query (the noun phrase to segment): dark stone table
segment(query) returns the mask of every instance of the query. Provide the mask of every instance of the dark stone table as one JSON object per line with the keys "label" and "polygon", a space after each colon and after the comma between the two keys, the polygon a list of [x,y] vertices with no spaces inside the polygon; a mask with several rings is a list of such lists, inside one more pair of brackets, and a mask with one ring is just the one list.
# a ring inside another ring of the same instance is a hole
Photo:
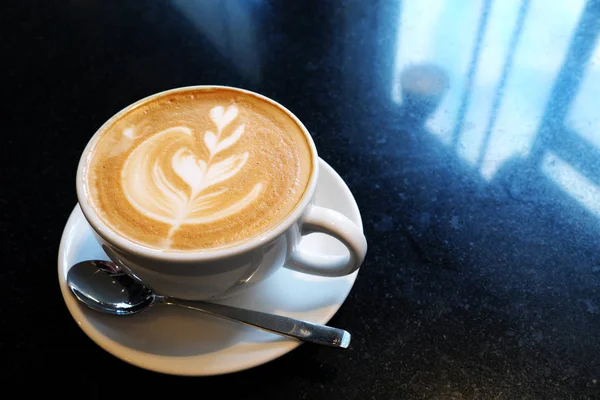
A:
{"label": "dark stone table", "polygon": [[[600,399],[600,114],[598,110],[600,87],[600,5],[595,1],[490,0],[472,1],[223,1],[105,1],[73,0],[4,2],[0,13],[3,96],[1,226],[4,265],[0,268],[2,383],[19,385],[20,395],[37,388],[50,395],[96,398],[195,396],[199,398],[267,399]],[[322,157],[337,170],[354,193],[363,217],[370,250],[350,296],[330,323],[353,332],[352,349],[345,351],[305,346],[263,366],[230,375],[207,378],[184,378],[151,372],[129,365],[102,350],[79,329],[66,309],[57,284],[56,259],[62,229],[76,201],[74,178],[79,156],[92,133],[117,110],[143,97],[165,89],[194,84],[230,85],[257,91],[288,106],[308,126]]]}

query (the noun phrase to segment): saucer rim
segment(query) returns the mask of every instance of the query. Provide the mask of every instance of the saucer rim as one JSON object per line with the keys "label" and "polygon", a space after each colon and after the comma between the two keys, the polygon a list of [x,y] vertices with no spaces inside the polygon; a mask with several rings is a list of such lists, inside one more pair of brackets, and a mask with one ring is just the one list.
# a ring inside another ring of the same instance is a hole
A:
{"label": "saucer rim", "polygon": [[[70,293],[64,275],[66,253],[68,245],[68,239],[72,230],[76,229],[78,218],[85,219],[79,205],[76,204],[67,221],[60,241],[58,259],[58,279],[63,299],[68,310],[78,326],[92,341],[102,349],[119,359],[137,367],[151,371],[170,375],[189,376],[210,376],[221,375],[238,372],[262,365],[281,357],[300,346],[304,342],[294,341],[286,341],[282,347],[275,349],[271,349],[270,353],[257,362],[255,357],[250,357],[237,363],[234,368],[230,366],[223,368],[213,368],[209,371],[203,371],[201,367],[197,369],[193,369],[182,367],[177,368],[173,366],[175,360],[194,358],[196,356],[166,356],[146,353],[126,346],[106,336],[96,328],[83,311],[82,306],[78,304]],[[346,183],[337,172],[323,159],[319,158],[321,174],[327,173],[340,182],[341,186],[347,191],[347,199],[356,213],[358,225],[363,229],[362,218],[356,200]],[[328,311],[324,311],[320,320],[311,322],[326,324],[339,310],[345,302],[353,287],[360,269],[346,277],[348,281],[347,290],[339,295],[343,300],[337,305],[333,305]]]}

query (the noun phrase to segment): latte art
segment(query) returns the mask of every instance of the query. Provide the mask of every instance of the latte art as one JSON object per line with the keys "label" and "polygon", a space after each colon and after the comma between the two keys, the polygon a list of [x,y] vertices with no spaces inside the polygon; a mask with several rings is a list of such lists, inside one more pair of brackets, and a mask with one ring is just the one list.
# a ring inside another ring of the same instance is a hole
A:
{"label": "latte art", "polygon": [[[210,116],[216,127],[216,133],[208,130],[204,133],[203,140],[209,152],[208,159],[198,159],[189,146],[194,139],[192,130],[184,126],[179,126],[166,129],[142,142],[129,156],[125,162],[121,175],[123,191],[127,199],[134,208],[142,214],[157,221],[172,225],[164,245],[169,248],[171,236],[183,224],[202,224],[216,221],[240,212],[259,196],[263,183],[258,183],[244,196],[227,207],[219,208],[219,197],[227,194],[228,188],[210,192],[210,188],[240,172],[248,160],[249,152],[235,153],[216,163],[213,157],[236,143],[244,132],[244,124],[239,125],[229,137],[223,138],[223,130],[238,116],[238,108],[232,104],[225,112],[222,106],[214,107],[210,112]],[[176,143],[180,146],[171,157],[171,167],[177,176],[187,184],[189,190],[183,190],[171,182],[163,169],[164,162],[159,158],[151,158],[155,151]],[[130,135],[129,129],[124,135]]]}
{"label": "latte art", "polygon": [[130,239],[145,245],[166,250],[201,250],[230,245],[257,235],[278,223],[291,211],[304,192],[311,169],[310,150],[302,133],[294,121],[273,105],[252,96],[224,90],[216,91],[196,91],[171,95],[134,109],[105,130],[97,144],[88,169],[89,190],[101,217],[117,231]]}

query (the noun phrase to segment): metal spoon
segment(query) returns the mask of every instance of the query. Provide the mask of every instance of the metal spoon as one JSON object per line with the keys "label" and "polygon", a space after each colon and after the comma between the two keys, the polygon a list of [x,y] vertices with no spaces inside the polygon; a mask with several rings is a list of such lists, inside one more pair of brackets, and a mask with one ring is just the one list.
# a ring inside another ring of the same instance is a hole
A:
{"label": "metal spoon", "polygon": [[97,311],[119,315],[131,315],[142,311],[156,303],[161,303],[180,306],[256,327],[276,334],[308,342],[339,348],[348,348],[351,336],[347,331],[331,327],[271,314],[201,301],[193,301],[158,295],[138,279],[125,273],[114,263],[101,260],[90,260],[77,263],[71,267],[67,275],[67,283],[75,297],[87,306]]}

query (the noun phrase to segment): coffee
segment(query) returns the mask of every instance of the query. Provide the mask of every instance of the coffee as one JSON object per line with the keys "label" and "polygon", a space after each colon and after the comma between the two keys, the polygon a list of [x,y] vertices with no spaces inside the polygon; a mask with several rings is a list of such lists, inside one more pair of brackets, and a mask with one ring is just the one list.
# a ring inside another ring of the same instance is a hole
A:
{"label": "coffee", "polygon": [[287,112],[269,101],[248,93],[225,88],[191,88],[167,93],[141,102],[118,115],[101,129],[85,164],[85,189],[95,211],[105,223],[122,236],[145,246],[172,251],[194,251],[209,250],[238,244],[268,231],[281,222],[296,206],[305,192],[312,170],[311,149],[302,129]]}

